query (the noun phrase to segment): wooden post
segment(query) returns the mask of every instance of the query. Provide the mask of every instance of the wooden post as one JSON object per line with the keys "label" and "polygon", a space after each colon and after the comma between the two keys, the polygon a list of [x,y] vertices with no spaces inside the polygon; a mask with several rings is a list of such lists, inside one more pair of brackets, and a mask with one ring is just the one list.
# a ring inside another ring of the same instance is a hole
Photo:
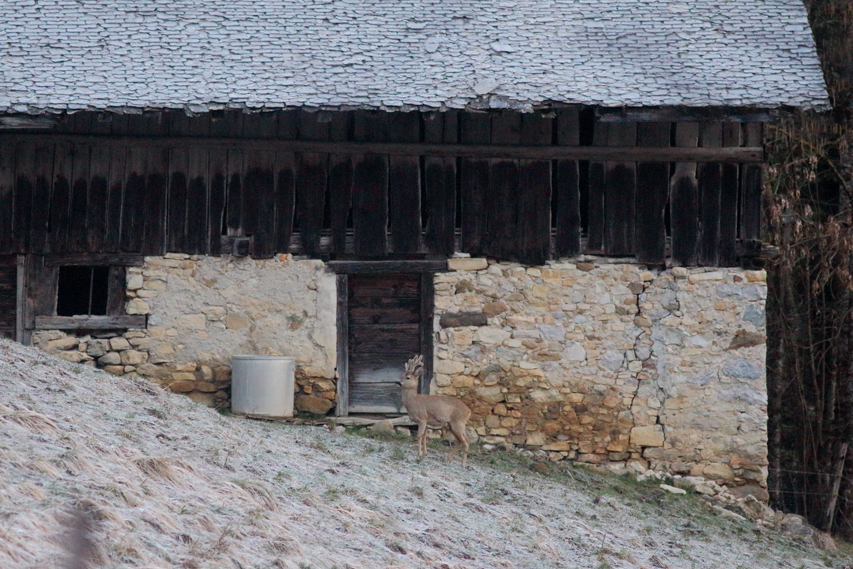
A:
{"label": "wooden post", "polygon": [[335,411],[335,416],[347,416],[349,404],[349,375],[348,371],[349,363],[349,347],[348,343],[349,333],[348,310],[348,275],[339,273],[336,277],[337,293],[337,316],[336,320],[337,334],[337,403]]}
{"label": "wooden post", "polygon": [[829,501],[826,509],[824,531],[831,532],[833,524],[837,501],[848,447],[848,443],[841,443],[834,467],[834,479]]}

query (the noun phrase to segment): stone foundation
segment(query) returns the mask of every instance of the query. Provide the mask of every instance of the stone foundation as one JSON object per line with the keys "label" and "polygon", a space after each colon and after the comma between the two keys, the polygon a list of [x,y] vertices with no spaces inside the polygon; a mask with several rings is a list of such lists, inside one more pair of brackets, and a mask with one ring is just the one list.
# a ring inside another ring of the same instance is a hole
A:
{"label": "stone foundation", "polygon": [[[763,481],[766,477],[766,413],[764,327],[765,273],[733,269],[675,269],[653,273],[638,265],[600,262],[554,263],[539,268],[475,259],[451,259],[450,272],[435,275],[435,375],[431,391],[461,397],[473,410],[471,424],[487,444],[522,445],[548,453],[551,460],[570,459],[597,464],[639,461],[643,466],[738,484]],[[321,261],[295,260],[285,254],[269,260],[168,255],[146,258],[144,267],[128,269],[127,313],[148,315],[147,329],[72,335],[50,330],[33,334],[36,344],[71,361],[144,376],[207,405],[227,402],[231,355],[243,353],[289,355],[297,358],[297,408],[323,414],[333,408],[336,395],[336,281]]]}

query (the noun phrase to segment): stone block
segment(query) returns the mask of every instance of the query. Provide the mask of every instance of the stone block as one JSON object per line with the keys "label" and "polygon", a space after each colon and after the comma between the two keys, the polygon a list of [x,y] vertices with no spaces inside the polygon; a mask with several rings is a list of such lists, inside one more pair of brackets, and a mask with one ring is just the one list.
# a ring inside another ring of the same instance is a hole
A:
{"label": "stone block", "polygon": [[135,274],[131,273],[127,279],[127,290],[131,290],[134,291],[142,288],[143,284],[143,278],[142,274],[136,273]]}
{"label": "stone block", "polygon": [[250,324],[249,317],[245,314],[241,313],[229,312],[226,316],[224,320],[226,328],[236,330],[248,328]]}
{"label": "stone block", "polygon": [[529,446],[541,446],[545,445],[546,439],[544,433],[538,432],[531,432],[526,436],[525,444]]}
{"label": "stone block", "polygon": [[766,343],[766,338],[765,334],[756,332],[750,332],[741,329],[736,332],[727,349],[730,350],[752,347]]}
{"label": "stone block", "polygon": [[631,428],[630,441],[631,445],[645,447],[662,447],[665,439],[662,427],[661,425],[651,425]]}
{"label": "stone block", "polygon": [[487,316],[480,312],[460,312],[456,313],[446,313],[441,315],[439,319],[439,325],[443,328],[451,328],[471,326],[486,326],[488,323]]}
{"label": "stone block", "polygon": [[109,342],[111,350],[116,351],[120,351],[127,350],[131,348],[130,344],[125,338],[121,337],[110,338]]}
{"label": "stone block", "polygon": [[124,366],[118,365],[107,365],[103,367],[103,370],[114,375],[124,375]]}
{"label": "stone block", "polygon": [[725,276],[722,272],[718,271],[712,271],[714,272],[695,273],[689,276],[688,281],[692,284],[705,281],[725,281]]}
{"label": "stone block", "polygon": [[207,319],[205,315],[200,313],[196,314],[188,314],[182,315],[177,318],[177,327],[188,330],[205,330]]}
{"label": "stone block", "polygon": [[475,388],[473,391],[476,397],[488,403],[498,403],[504,401],[504,394],[499,386],[486,386]]}
{"label": "stone block", "polygon": [[136,350],[127,350],[120,353],[121,362],[125,365],[136,365],[144,363],[147,359],[147,354]]}
{"label": "stone block", "polygon": [[581,362],[586,360],[587,356],[585,348],[581,344],[571,341],[566,344],[563,354],[564,359],[571,361]]}
{"label": "stone block", "polygon": [[90,358],[84,353],[79,351],[64,351],[56,353],[56,356],[64,360],[74,363],[79,363]]}
{"label": "stone block", "polygon": [[178,380],[180,381],[175,381],[169,384],[169,388],[172,392],[179,393],[186,393],[194,391],[196,388],[196,382],[189,380]]}
{"label": "stone block", "polygon": [[510,338],[511,333],[495,327],[482,327],[477,330],[474,337],[474,341],[483,344],[492,345],[501,343]]}
{"label": "stone block", "polygon": [[216,402],[216,395],[212,393],[207,393],[201,392],[195,391],[197,392],[191,392],[187,394],[190,399],[196,403],[202,405],[206,407],[214,407]]}
{"label": "stone block", "polygon": [[60,351],[75,348],[79,342],[78,338],[74,336],[68,336],[57,339],[47,341],[46,350],[50,352]]}
{"label": "stone block", "polygon": [[476,271],[488,269],[488,261],[484,258],[452,258],[447,260],[448,269],[452,271]]}
{"label": "stone block", "polygon": [[504,302],[500,301],[486,302],[483,307],[483,313],[490,317],[499,315],[508,310],[508,306]]}
{"label": "stone block", "polygon": [[295,405],[297,410],[310,413],[317,415],[326,415],[334,406],[334,402],[328,399],[311,395],[307,395],[297,394],[295,400]]}
{"label": "stone block", "polygon": [[596,266],[592,263],[585,262],[581,262],[576,264],[576,268],[581,271],[588,272],[592,271],[595,267]]}
{"label": "stone block", "polygon": [[470,346],[473,342],[474,334],[469,330],[454,330],[452,338],[452,344],[459,346]]}
{"label": "stone block", "polygon": [[172,372],[171,376],[173,380],[182,381],[195,381],[196,377],[192,372],[181,371],[177,372]]}
{"label": "stone block", "polygon": [[713,464],[706,465],[702,475],[707,479],[716,481],[731,482],[736,477],[733,471],[727,464],[721,463],[711,463]]}
{"label": "stone block", "polygon": [[761,270],[762,271],[746,271],[745,275],[747,282],[766,282],[767,278],[767,275],[765,271]]}
{"label": "stone block", "polygon": [[563,441],[559,442],[555,442],[549,443],[543,445],[541,450],[545,451],[562,452],[567,452],[571,450],[570,443]]}
{"label": "stone block", "polygon": [[134,298],[129,300],[126,307],[126,313],[132,315],[136,314],[141,315],[150,314],[150,308],[148,304],[144,301],[138,298]]}
{"label": "stone block", "polygon": [[474,383],[474,378],[469,376],[463,375],[457,375],[451,379],[451,386],[458,388],[469,388],[473,387]]}
{"label": "stone block", "polygon": [[104,366],[117,365],[121,363],[121,357],[119,353],[115,352],[109,352],[104,355],[98,359],[99,365]]}

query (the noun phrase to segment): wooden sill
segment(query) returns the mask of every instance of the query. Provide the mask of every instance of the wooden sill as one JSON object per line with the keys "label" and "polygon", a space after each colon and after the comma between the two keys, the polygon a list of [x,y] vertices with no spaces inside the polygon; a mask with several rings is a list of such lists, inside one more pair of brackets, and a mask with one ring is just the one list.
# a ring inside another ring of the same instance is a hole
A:
{"label": "wooden sill", "polygon": [[35,329],[40,330],[90,330],[113,329],[146,328],[146,315],[119,315],[117,316],[35,316]]}

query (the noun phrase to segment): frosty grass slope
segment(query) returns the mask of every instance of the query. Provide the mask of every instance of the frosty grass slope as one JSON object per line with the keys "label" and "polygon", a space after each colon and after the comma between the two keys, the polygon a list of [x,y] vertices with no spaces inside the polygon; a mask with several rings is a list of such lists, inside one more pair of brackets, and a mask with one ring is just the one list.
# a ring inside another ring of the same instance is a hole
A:
{"label": "frosty grass slope", "polygon": [[669,495],[661,490],[579,468],[542,475],[504,453],[487,454],[474,448],[468,469],[445,464],[436,448],[424,461],[417,461],[414,439],[382,441],[311,427],[253,421],[225,416],[138,379],[113,376],[43,354],[37,350],[0,340],[0,566],[4,568],[67,568],[69,511],[83,511],[94,520],[92,566],[163,568],[444,568],[695,568],[821,567],[842,565],[844,561],[778,536],[759,536],[750,524],[716,517],[693,497]]}

